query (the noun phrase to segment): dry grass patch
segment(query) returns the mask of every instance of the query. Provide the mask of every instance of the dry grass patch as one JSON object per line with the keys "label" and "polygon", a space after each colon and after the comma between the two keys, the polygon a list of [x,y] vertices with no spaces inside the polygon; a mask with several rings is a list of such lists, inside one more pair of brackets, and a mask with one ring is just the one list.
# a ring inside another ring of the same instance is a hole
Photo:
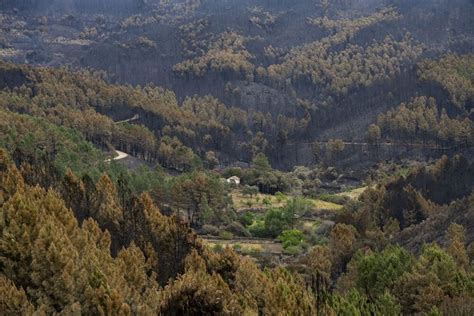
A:
{"label": "dry grass patch", "polygon": [[203,239],[204,245],[210,249],[215,249],[216,246],[219,246],[223,248],[230,247],[240,251],[244,253],[259,253],[257,252],[266,253],[282,253],[282,248],[281,244],[272,242],[244,241],[246,240],[209,240]]}

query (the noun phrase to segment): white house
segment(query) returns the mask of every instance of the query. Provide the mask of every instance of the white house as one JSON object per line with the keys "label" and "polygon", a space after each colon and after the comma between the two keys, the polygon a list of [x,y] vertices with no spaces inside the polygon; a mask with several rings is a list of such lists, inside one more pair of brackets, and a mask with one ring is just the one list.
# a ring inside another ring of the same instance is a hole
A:
{"label": "white house", "polygon": [[227,182],[227,183],[231,184],[240,185],[240,178],[236,176],[233,176],[231,177],[226,180]]}

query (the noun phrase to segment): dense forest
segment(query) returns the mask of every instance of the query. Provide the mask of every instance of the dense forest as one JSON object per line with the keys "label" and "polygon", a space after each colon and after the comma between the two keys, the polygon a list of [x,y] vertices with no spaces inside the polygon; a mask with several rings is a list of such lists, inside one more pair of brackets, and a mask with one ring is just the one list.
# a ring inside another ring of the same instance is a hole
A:
{"label": "dense forest", "polygon": [[0,2],[0,315],[474,315],[474,4],[469,0],[300,0],[296,1],[238,0],[8,0]]}

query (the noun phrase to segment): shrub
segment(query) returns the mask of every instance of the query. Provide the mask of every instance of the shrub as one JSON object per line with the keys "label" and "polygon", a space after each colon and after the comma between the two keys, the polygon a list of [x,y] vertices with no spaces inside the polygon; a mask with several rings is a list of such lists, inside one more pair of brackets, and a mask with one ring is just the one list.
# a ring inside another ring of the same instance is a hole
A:
{"label": "shrub", "polygon": [[235,222],[235,221],[225,227],[225,231],[230,233],[234,235],[234,236],[247,237],[251,237],[251,235],[247,229],[241,224],[239,222]]}
{"label": "shrub", "polygon": [[220,244],[215,244],[213,247],[213,251],[216,252],[222,252],[224,249],[222,245]]}
{"label": "shrub", "polygon": [[289,255],[297,255],[302,253],[303,251],[302,247],[300,246],[289,246],[291,247],[284,248],[283,253]]}
{"label": "shrub", "polygon": [[286,230],[281,233],[278,237],[277,239],[281,241],[284,249],[291,247],[301,246],[301,245],[304,241],[304,236],[302,232],[298,230],[294,229],[290,230]]}
{"label": "shrub", "polygon": [[254,186],[245,185],[242,191],[243,194],[252,197],[255,195],[256,195],[260,192],[259,191],[258,187]]}
{"label": "shrub", "polygon": [[220,230],[215,226],[206,224],[202,226],[201,233],[205,235],[215,236],[219,236]]}
{"label": "shrub", "polygon": [[254,221],[255,217],[253,213],[251,212],[247,212],[241,216],[239,220],[241,224],[245,226],[246,227],[251,226]]}
{"label": "shrub", "polygon": [[249,230],[252,235],[256,237],[268,237],[267,231],[265,227],[265,222],[262,220],[255,220],[253,224],[250,227],[249,225]]}
{"label": "shrub", "polygon": [[286,196],[281,192],[277,192],[275,195],[276,198],[279,203],[283,201],[285,198],[286,200]]}
{"label": "shrub", "polygon": [[236,251],[241,251],[242,249],[242,248],[241,244],[237,243],[233,245],[233,249]]}
{"label": "shrub", "polygon": [[266,237],[270,237],[274,238],[278,236],[283,230],[290,228],[291,223],[291,219],[288,218],[288,214],[281,209],[269,209],[265,215],[264,226],[265,230],[264,232]]}
{"label": "shrub", "polygon": [[334,226],[336,224],[332,221],[326,220],[324,220],[316,227],[315,228],[314,233],[318,235],[328,235],[330,231]]}
{"label": "shrub", "polygon": [[240,168],[228,168],[223,172],[223,176],[226,178],[229,178],[233,176],[238,176],[236,177],[242,178],[242,169]]}
{"label": "shrub", "polygon": [[222,230],[221,232],[220,230],[219,236],[220,238],[229,240],[233,238],[235,236],[232,233],[224,230]]}
{"label": "shrub", "polygon": [[351,200],[350,197],[344,195],[326,194],[322,194],[318,196],[318,199],[324,201],[341,205],[345,205],[347,202]]}
{"label": "shrub", "polygon": [[292,199],[288,201],[287,202],[283,209],[287,214],[288,212],[288,217],[292,216],[292,217],[296,216],[300,216],[305,214],[309,212],[314,208],[314,204],[310,200],[302,198],[297,197]]}

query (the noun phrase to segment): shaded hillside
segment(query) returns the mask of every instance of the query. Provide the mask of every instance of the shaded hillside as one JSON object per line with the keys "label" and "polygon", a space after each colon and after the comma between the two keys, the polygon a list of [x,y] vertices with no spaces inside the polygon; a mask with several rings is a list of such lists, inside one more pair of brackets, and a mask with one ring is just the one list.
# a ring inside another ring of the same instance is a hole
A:
{"label": "shaded hillside", "polygon": [[[441,244],[447,244],[445,233],[453,222],[467,227],[471,226],[474,219],[474,197],[471,193],[471,195],[448,206],[443,207],[434,215],[428,219],[401,232],[396,238],[397,242],[403,246],[414,251],[419,251],[424,244],[434,242]],[[466,229],[466,239],[467,243],[474,241],[474,231],[471,229]]]}

